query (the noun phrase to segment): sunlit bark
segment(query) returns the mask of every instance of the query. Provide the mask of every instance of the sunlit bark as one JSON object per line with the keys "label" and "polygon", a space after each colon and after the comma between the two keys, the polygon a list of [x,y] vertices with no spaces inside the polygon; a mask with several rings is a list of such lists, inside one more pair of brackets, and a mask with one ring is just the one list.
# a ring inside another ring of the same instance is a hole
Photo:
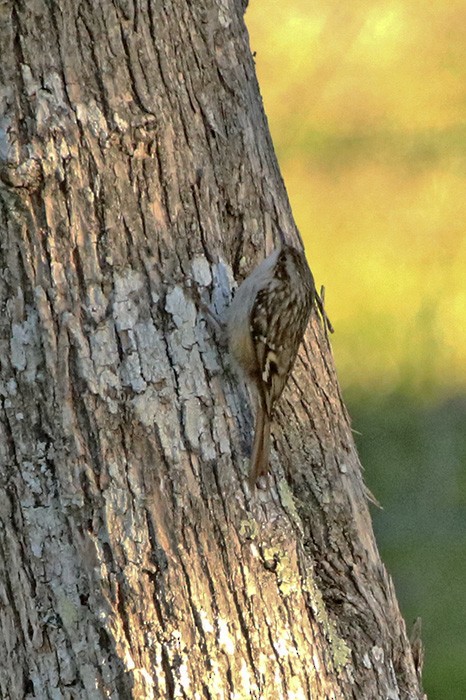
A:
{"label": "sunlit bark", "polygon": [[0,281],[0,461],[0,692],[7,698],[421,698],[411,652],[392,588],[375,546],[358,459],[337,384],[328,343],[316,316],[280,406],[274,428],[271,488],[252,497],[246,486],[252,419],[248,394],[232,372],[222,339],[212,331],[198,296],[222,319],[234,284],[273,244],[279,227],[294,241],[296,233],[263,114],[240,1],[86,2],[32,0],[1,4]]}

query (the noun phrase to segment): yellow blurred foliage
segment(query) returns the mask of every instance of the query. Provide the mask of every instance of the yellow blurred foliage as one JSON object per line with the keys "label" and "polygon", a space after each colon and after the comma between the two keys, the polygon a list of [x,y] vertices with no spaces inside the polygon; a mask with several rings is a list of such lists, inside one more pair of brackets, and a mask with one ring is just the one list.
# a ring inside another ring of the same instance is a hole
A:
{"label": "yellow blurred foliage", "polygon": [[466,1],[410,0],[341,3],[336,0],[310,3],[306,0],[251,0],[246,19],[269,123],[294,212],[318,283],[326,284],[328,312],[337,330],[332,340],[343,385],[390,392],[400,386],[425,398],[466,388],[466,240]]}

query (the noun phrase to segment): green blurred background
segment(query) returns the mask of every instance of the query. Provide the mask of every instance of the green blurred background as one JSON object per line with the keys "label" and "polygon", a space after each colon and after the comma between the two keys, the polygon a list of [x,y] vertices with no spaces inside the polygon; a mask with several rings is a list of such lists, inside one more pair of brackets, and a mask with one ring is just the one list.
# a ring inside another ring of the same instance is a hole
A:
{"label": "green blurred background", "polygon": [[295,216],[318,284],[325,284],[327,309],[336,330],[332,343],[344,395],[351,414],[368,485],[385,509],[373,511],[374,524],[383,557],[393,577],[409,630],[416,616],[422,616],[426,658],[423,684],[430,700],[466,700],[466,236],[466,0],[378,0],[368,1],[251,0],[246,17],[267,115]]}

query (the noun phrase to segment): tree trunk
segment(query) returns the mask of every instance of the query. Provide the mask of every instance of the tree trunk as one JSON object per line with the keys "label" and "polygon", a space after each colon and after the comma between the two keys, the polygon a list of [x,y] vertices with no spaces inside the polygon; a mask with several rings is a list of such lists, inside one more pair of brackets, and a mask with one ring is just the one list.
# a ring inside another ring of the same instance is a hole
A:
{"label": "tree trunk", "polygon": [[0,559],[0,689],[2,698],[296,698],[417,699],[423,697],[392,584],[379,558],[372,531],[359,464],[325,335],[315,315],[273,426],[270,489],[251,495],[246,484],[253,419],[247,391],[231,370],[223,339],[214,333],[202,305],[207,304],[222,318],[234,286],[276,243],[280,228],[291,242],[298,240],[262,109],[240,0],[3,1],[0,7],[1,84],[0,155],[0,344]]}

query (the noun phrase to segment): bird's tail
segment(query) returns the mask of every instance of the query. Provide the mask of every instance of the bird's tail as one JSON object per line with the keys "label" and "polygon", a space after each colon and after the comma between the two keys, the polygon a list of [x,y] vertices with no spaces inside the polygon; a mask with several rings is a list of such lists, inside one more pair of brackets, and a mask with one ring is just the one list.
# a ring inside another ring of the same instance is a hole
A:
{"label": "bird's tail", "polygon": [[260,401],[257,409],[254,439],[251,458],[251,463],[249,481],[250,489],[254,488],[259,477],[268,473],[270,444],[270,418],[263,406]]}

